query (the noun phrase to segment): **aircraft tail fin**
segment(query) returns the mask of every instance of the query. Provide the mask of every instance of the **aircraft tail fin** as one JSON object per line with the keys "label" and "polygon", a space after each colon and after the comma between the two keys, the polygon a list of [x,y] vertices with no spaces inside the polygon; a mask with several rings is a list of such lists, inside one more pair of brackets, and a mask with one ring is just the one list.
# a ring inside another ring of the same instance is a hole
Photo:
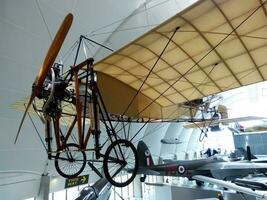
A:
{"label": "aircraft tail fin", "polygon": [[243,148],[238,148],[238,151],[243,155],[245,160],[257,159],[257,157],[252,154],[249,146],[247,146],[247,150],[246,150]]}
{"label": "aircraft tail fin", "polygon": [[139,166],[142,167],[146,167],[153,166],[154,164],[151,154],[147,146],[143,141],[139,141],[137,148],[138,157],[139,161]]}
{"label": "aircraft tail fin", "polygon": [[[228,112],[227,107],[221,104],[218,106],[218,112],[220,113],[221,117],[221,119],[228,119]],[[228,123],[226,122],[222,122],[223,125],[228,125]]]}
{"label": "aircraft tail fin", "polygon": [[249,146],[247,146],[247,157],[246,155],[247,159],[247,160],[251,161],[252,157],[251,151]]}

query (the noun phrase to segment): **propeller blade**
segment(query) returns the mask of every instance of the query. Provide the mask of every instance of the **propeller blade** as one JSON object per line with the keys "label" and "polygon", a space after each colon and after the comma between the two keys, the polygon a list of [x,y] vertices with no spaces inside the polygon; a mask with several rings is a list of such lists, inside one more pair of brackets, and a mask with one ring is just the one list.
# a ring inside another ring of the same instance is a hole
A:
{"label": "propeller blade", "polygon": [[73,16],[70,12],[65,18],[60,27],[54,39],[51,44],[49,49],[47,53],[42,66],[37,77],[36,84],[36,85],[32,92],[33,96],[37,96],[40,92],[44,81],[55,60],[62,45],[64,41],[71,26],[73,20]]}
{"label": "propeller blade", "polygon": [[55,60],[64,41],[71,26],[73,20],[73,16],[70,12],[64,19],[61,25],[56,34],[54,39],[51,44],[49,49],[43,62],[43,64],[39,72],[35,83],[35,87],[33,88],[31,96],[26,108],[26,109],[23,115],[14,143],[16,144],[21,128],[31,104],[36,96],[41,92],[42,86],[45,79]]}
{"label": "propeller blade", "polygon": [[16,144],[20,131],[22,127],[22,125],[25,119],[27,113],[34,98],[34,97],[32,94],[27,105],[21,121],[19,127],[17,134],[15,139],[14,144]]}

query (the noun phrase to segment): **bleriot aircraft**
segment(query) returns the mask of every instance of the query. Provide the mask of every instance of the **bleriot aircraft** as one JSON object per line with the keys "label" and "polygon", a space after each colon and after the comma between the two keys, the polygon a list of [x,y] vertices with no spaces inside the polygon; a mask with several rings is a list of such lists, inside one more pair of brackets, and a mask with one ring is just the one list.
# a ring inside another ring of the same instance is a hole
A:
{"label": "bleriot aircraft", "polygon": [[[87,163],[92,163],[96,160],[102,162],[105,176],[111,184],[121,187],[128,185],[134,178],[137,172],[138,164],[137,153],[132,141],[141,130],[130,136],[125,133],[125,138],[119,138],[112,121],[129,122],[135,121],[148,123],[156,121],[179,121],[180,116],[188,116],[191,121],[197,110],[185,108],[181,104],[239,87],[267,80],[267,38],[266,1],[214,0],[201,0],[171,18],[107,57],[95,63],[93,57],[84,59],[84,55],[80,55],[83,42],[93,41],[82,35],[78,40],[74,63],[69,67],[55,61],[63,43],[74,20],[74,16],[70,13],[64,19],[56,34],[44,59],[43,64],[32,87],[32,92],[29,99],[26,103],[26,110],[22,102],[24,113],[15,139],[17,143],[25,117],[33,104],[33,110],[41,119],[45,127],[45,148],[49,159],[54,159],[56,171],[63,177],[70,178],[78,176],[84,169]],[[236,163],[236,168],[228,169],[228,164],[224,162],[202,160],[202,167],[206,173],[210,173],[214,176],[221,173],[210,169],[209,165],[221,165],[225,170],[223,176],[234,171],[238,173],[242,171]],[[169,165],[167,173],[189,174],[196,171],[179,165]],[[100,123],[104,125],[109,143],[100,144]],[[124,174],[128,168],[134,169],[127,180],[120,180],[115,177]],[[192,166],[194,170],[199,164],[184,161],[185,166]],[[95,158],[87,158],[85,151],[94,152]],[[249,171],[252,166],[244,163],[243,169]],[[160,172],[165,166],[153,166]],[[88,146],[93,138],[94,140],[92,147]]]}
{"label": "bleriot aircraft", "polygon": [[[200,175],[217,179],[224,180],[234,180],[235,178],[239,178],[244,177],[250,174],[258,174],[262,173],[263,174],[267,173],[267,163],[238,162],[228,162],[220,158],[215,156],[203,159],[193,160],[183,160],[173,161],[172,163],[156,165],[154,163],[150,152],[146,144],[142,140],[138,144],[137,150],[139,159],[139,166],[138,173],[146,175],[171,176],[188,177],[191,181],[195,175]],[[142,181],[145,179],[143,177]],[[199,184],[201,182],[196,182]]]}

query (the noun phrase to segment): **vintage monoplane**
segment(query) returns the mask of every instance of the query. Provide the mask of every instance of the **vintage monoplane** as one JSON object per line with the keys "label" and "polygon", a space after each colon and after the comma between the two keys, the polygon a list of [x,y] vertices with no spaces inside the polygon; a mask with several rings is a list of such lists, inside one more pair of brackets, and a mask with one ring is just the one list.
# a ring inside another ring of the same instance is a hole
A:
{"label": "vintage monoplane", "polygon": [[[87,59],[83,62],[77,65],[72,66],[63,77],[59,64],[54,63],[57,55],[72,23],[73,18],[73,14],[68,14],[61,25],[49,49],[37,78],[33,85],[32,93],[21,122],[15,142],[16,142],[26,115],[32,103],[35,110],[43,120],[45,124],[48,159],[55,158],[55,166],[59,174],[67,178],[72,178],[78,176],[84,169],[87,161],[93,161],[86,159],[85,151],[95,151],[95,156],[97,161],[102,158],[104,173],[109,182],[116,186],[121,187],[127,185],[134,179],[138,165],[137,153],[135,147],[130,141],[118,138],[113,127],[102,98],[96,83],[95,73],[92,66],[93,62],[92,58]],[[107,149],[104,155],[101,152],[101,146],[99,142],[100,130],[100,119],[104,122],[111,145]],[[134,169],[133,173],[128,179],[118,183],[115,178],[125,167]],[[61,118],[65,115],[70,116],[73,121],[64,134],[61,127]],[[72,143],[67,143],[73,132],[74,125],[77,124],[78,134],[78,144]],[[70,104],[74,105],[75,113],[64,113],[63,104]],[[94,137],[95,141],[95,145],[93,149],[86,149],[91,133]],[[52,151],[52,137],[51,126],[53,126],[55,141],[56,139],[56,150]],[[36,97],[43,100],[43,104],[41,109],[37,108],[34,100]],[[86,66],[86,78],[81,77],[81,68]],[[79,91],[85,78],[85,89],[83,94]],[[91,125],[86,127],[86,118],[91,118]],[[74,89],[69,87],[74,81]],[[99,173],[93,165],[91,165],[94,170]],[[84,101],[83,105],[81,97]]]}
{"label": "vintage monoplane", "polygon": [[[58,173],[65,177],[74,177],[83,171],[87,161],[85,151],[95,151],[96,159],[103,163],[104,172],[107,179],[115,186],[124,186],[130,183],[135,177],[138,166],[138,160],[136,150],[132,142],[140,130],[130,138],[121,139],[116,133],[112,121],[129,122],[144,122],[144,127],[149,122],[178,121],[180,117],[189,116],[196,112],[183,107],[181,103],[199,99],[217,93],[266,80],[267,76],[267,38],[266,1],[214,0],[197,1],[191,6],[145,34],[97,63],[93,65],[93,58],[88,58],[77,65],[77,59],[82,41],[90,40],[84,36],[80,37],[74,63],[68,70],[61,64],[54,63],[61,46],[71,25],[73,17],[71,13],[67,15],[58,31],[44,60],[43,65],[33,85],[32,93],[29,100],[17,134],[16,141],[27,112],[32,105],[45,124],[48,159],[55,158],[55,165]],[[110,145],[103,155],[102,146],[99,142],[100,132],[100,121],[105,125]],[[114,177],[131,168],[132,173],[126,180],[120,181]],[[77,143],[70,143],[69,140],[73,135],[75,127],[77,127],[78,137]],[[69,117],[67,131],[63,132],[62,117]],[[95,147],[88,150],[87,145],[91,135],[94,136]],[[56,140],[56,148],[51,143],[52,137]],[[69,104],[71,109],[65,109],[65,104]],[[37,105],[38,97],[42,103]]]}

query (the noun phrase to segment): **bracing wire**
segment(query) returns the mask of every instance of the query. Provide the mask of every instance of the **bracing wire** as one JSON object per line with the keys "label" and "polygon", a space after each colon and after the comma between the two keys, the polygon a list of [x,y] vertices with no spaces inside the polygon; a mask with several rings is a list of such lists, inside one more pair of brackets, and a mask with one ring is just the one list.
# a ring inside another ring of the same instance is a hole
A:
{"label": "bracing wire", "polygon": [[236,27],[227,35],[219,42],[212,48],[201,58],[192,66],[181,76],[175,81],[167,88],[157,97],[150,102],[149,104],[136,114],[136,116],[137,116],[144,111],[150,106],[158,99],[164,94],[172,87],[182,78],[190,72],[196,66],[203,60],[213,51],[221,44],[235,31],[243,24],[252,16],[260,9],[265,2],[264,2],[258,7],[249,15]]}
{"label": "bracing wire", "polygon": [[47,31],[50,39],[52,42],[53,38],[52,35],[50,31],[47,23],[45,19],[42,11],[39,3],[38,0],[35,0],[36,3],[41,16]]}
{"label": "bracing wire", "polygon": [[[160,2],[156,4],[146,8],[146,10],[142,10],[138,12],[134,12],[134,13],[128,16],[121,19],[115,21],[109,24],[107,24],[96,29],[92,31],[88,34],[83,35],[86,36],[90,36],[90,37],[104,34],[108,34],[116,32],[122,32],[131,30],[144,28],[149,27],[153,27],[159,24],[154,24],[143,26],[127,27],[129,28],[114,30],[116,31],[107,32],[97,33],[97,32],[113,25],[117,23],[121,22],[126,19],[142,13],[145,12],[146,12],[151,9],[164,4],[171,0],[166,0],[161,2]],[[72,45],[67,51],[67,52],[63,54],[62,58],[65,59],[67,55],[67,59],[69,57],[69,53],[70,51],[73,52],[73,51],[78,44],[78,43],[77,39]],[[37,1],[39,0],[35,0]]]}
{"label": "bracing wire", "polygon": [[[135,115],[136,116],[137,116],[144,111],[150,106],[158,99],[164,94],[172,87],[183,77],[186,75],[196,66],[203,60],[213,51],[221,44],[232,34],[241,26],[251,17],[267,2],[265,1],[264,1],[249,15],[237,26],[229,33],[220,41],[213,47],[202,57],[192,66],[181,76],[175,81],[166,89],[157,97],[151,101],[151,102]],[[136,133],[130,141],[132,141],[133,138],[136,137],[137,134]],[[150,119],[144,124],[146,124],[152,120]],[[136,132],[138,133],[142,130],[140,130]],[[141,129],[145,127],[143,126],[142,126]]]}
{"label": "bracing wire", "polygon": [[[42,141],[42,137],[41,137],[39,132],[31,116],[29,112],[27,113],[32,124],[38,136],[38,137],[40,140],[42,144],[42,145],[46,151],[47,153],[48,149],[46,147],[46,146],[43,140]],[[26,105],[24,105],[25,107],[26,109]]]}
{"label": "bracing wire", "polygon": [[[46,21],[43,13],[38,0],[35,0],[35,1],[37,5],[37,7],[39,11],[43,21],[46,29],[48,33],[49,37],[52,43],[53,39],[50,29],[49,31],[49,29],[48,25]],[[60,51],[59,53],[59,57],[62,57],[60,55]],[[62,61],[62,59],[60,58],[58,59]]]}
{"label": "bracing wire", "polygon": [[153,71],[161,57],[169,45],[169,44],[177,31],[179,28],[178,26],[172,34],[165,46],[162,50],[160,54],[155,62],[149,71],[139,88],[127,106],[122,115],[126,115],[125,114],[128,110],[139,93],[146,82],[150,75]]}
{"label": "bracing wire", "polygon": [[161,2],[160,2],[152,6],[148,7],[145,9],[138,12],[135,12],[128,16],[115,21],[111,23],[100,27],[92,31],[90,31],[92,32],[86,35],[87,36],[93,36],[90,34],[92,34],[96,32],[104,29],[120,22],[121,22],[130,17],[132,17],[136,15],[140,14],[144,12],[146,12],[151,9],[164,4],[165,3],[166,3],[171,0],[166,0]]}

